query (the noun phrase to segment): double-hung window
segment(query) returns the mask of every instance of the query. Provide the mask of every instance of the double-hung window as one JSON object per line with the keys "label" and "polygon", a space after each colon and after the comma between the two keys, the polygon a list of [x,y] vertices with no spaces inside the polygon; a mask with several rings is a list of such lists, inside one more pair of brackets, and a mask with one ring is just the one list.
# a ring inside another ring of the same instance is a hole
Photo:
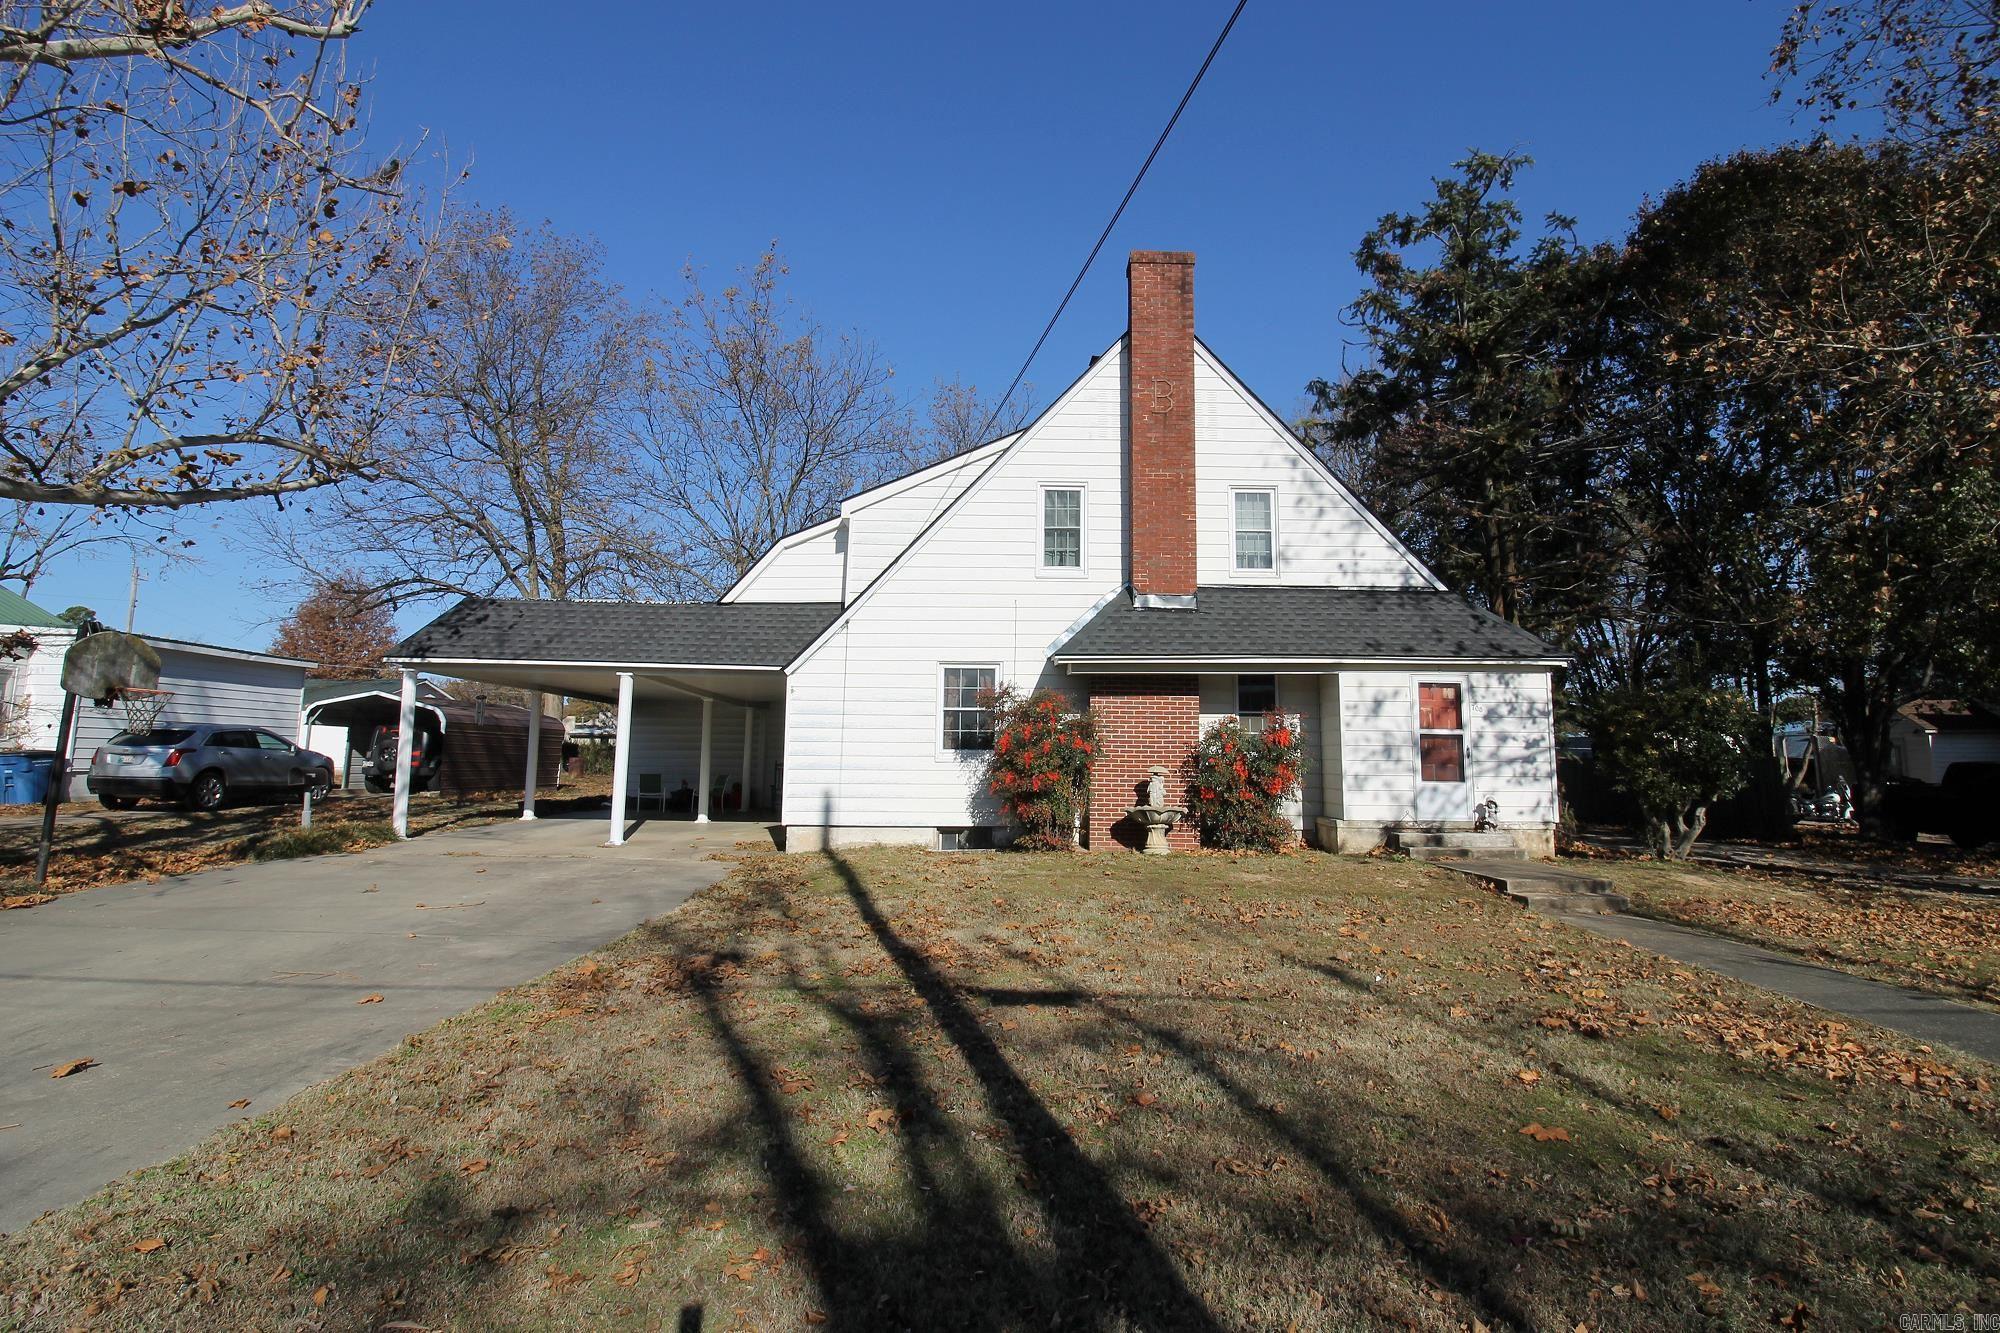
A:
{"label": "double-hung window", "polygon": [[947,751],[984,751],[993,749],[994,735],[992,703],[997,684],[997,668],[992,666],[969,666],[947,665],[942,668],[942,748]]}
{"label": "double-hung window", "polygon": [[1042,570],[1060,573],[1081,574],[1083,567],[1085,490],[1077,486],[1045,486],[1041,489],[1042,505]]}
{"label": "double-hung window", "polygon": [[1240,489],[1232,492],[1233,569],[1238,573],[1267,574],[1275,572],[1275,492],[1267,489]]}
{"label": "double-hung window", "polygon": [[1272,675],[1242,675],[1237,677],[1237,714],[1240,726],[1249,731],[1261,731],[1267,714],[1275,712],[1278,705],[1276,676]]}
{"label": "double-hung window", "polygon": [[1418,684],[1418,737],[1421,781],[1428,783],[1461,783],[1465,781],[1462,685],[1455,683],[1429,682]]}

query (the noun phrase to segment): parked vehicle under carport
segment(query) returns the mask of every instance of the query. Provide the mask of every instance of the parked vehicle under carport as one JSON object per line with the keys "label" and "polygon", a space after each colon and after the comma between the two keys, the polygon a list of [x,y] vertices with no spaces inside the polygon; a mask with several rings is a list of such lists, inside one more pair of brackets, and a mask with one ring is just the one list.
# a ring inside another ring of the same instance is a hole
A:
{"label": "parked vehicle under carport", "polygon": [[1892,783],[1885,791],[1885,813],[1890,832],[1901,840],[1913,840],[1922,832],[1944,833],[1959,847],[1970,850],[2000,838],[2000,762],[1960,762],[1948,766],[1938,784],[1910,781]]}
{"label": "parked vehicle under carport", "polygon": [[168,798],[196,810],[215,811],[234,795],[324,793],[333,785],[332,759],[297,746],[264,729],[223,724],[197,724],[155,728],[150,732],[121,731],[94,752],[86,786],[109,809],[129,808],[142,798]]}

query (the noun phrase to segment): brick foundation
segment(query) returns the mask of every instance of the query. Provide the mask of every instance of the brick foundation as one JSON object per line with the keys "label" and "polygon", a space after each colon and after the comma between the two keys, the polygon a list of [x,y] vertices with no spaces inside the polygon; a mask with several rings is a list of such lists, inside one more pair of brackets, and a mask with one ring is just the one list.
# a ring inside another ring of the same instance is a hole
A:
{"label": "brick foundation", "polygon": [[[1123,812],[1144,801],[1150,766],[1161,763],[1168,767],[1167,803],[1183,805],[1185,792],[1180,776],[1181,765],[1198,741],[1200,725],[1198,681],[1194,676],[1091,677],[1090,704],[1098,719],[1098,749],[1092,768],[1087,844],[1092,850],[1138,849],[1144,834]],[[1192,850],[1199,845],[1193,826],[1184,822],[1169,834],[1169,845],[1176,850]]]}

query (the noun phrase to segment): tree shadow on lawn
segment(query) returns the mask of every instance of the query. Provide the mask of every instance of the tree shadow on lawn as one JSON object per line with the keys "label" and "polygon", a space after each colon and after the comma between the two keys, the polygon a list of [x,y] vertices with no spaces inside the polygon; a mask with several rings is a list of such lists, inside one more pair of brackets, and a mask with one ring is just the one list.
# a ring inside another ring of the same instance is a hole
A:
{"label": "tree shadow on lawn", "polygon": [[1145,1328],[1213,1330],[1220,1326],[1123,1197],[1011,1065],[948,980],[891,925],[851,863],[831,852],[828,858],[862,921],[974,1077],[987,1110],[1007,1131],[1024,1190],[1032,1195],[1048,1227],[1053,1257],[1023,1253],[996,1196],[925,1077],[897,1022],[834,990],[817,987],[795,967],[794,987],[855,1036],[870,1074],[888,1095],[899,1122],[898,1142],[912,1177],[922,1222],[896,1238],[844,1234],[831,1215],[829,1186],[798,1151],[793,1117],[774,1096],[772,1074],[732,1023],[710,980],[696,980],[705,1018],[727,1049],[767,1148],[767,1170],[803,1246],[831,1323],[846,1327],[926,1326],[948,1308],[956,1328],[1087,1327],[1116,1323]]}

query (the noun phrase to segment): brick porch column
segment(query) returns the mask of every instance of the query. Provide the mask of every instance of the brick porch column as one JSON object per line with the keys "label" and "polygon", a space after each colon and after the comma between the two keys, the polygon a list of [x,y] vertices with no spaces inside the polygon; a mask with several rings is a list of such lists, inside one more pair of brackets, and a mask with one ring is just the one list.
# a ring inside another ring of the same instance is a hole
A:
{"label": "brick porch column", "polygon": [[[1099,720],[1098,747],[1092,769],[1087,845],[1094,851],[1138,848],[1144,834],[1123,814],[1126,809],[1143,801],[1151,765],[1167,766],[1167,804],[1182,805],[1185,789],[1179,773],[1183,762],[1199,740],[1199,705],[1197,677],[1177,676],[1111,676],[1090,678],[1090,704]],[[1193,850],[1199,843],[1191,824],[1183,823],[1168,835],[1174,850]]]}

